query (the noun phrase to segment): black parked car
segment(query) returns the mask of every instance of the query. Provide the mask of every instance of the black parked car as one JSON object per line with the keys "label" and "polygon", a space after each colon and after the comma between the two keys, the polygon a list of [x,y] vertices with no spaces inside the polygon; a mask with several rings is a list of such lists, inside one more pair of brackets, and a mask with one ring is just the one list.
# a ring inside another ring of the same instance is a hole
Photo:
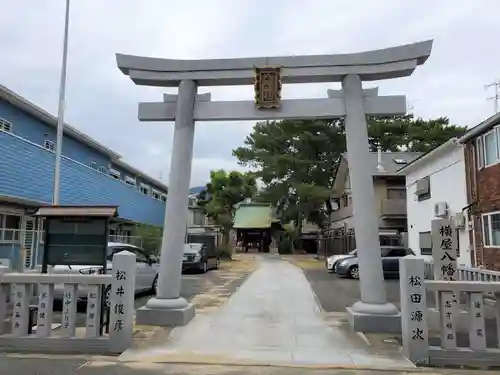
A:
{"label": "black parked car", "polygon": [[211,246],[201,243],[187,243],[189,244],[184,244],[182,270],[192,270],[199,271],[204,273],[211,269],[218,269],[220,261],[215,249]]}
{"label": "black parked car", "polygon": [[[388,246],[386,247],[381,247],[382,263],[384,276],[389,277],[399,277],[399,259],[407,255],[415,255],[410,249],[400,246]],[[355,279],[359,279],[359,273],[357,252],[355,249],[354,251],[340,259],[336,260],[332,266],[334,272],[341,276]]]}

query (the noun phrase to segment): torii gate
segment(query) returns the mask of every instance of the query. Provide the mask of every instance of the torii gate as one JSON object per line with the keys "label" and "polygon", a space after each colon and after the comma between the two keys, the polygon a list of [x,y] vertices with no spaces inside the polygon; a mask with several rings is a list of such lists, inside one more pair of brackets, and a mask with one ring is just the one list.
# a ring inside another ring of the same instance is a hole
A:
{"label": "torii gate", "polygon": [[[175,121],[168,196],[160,262],[159,286],[157,296],[149,300],[146,306],[137,311],[137,323],[156,325],[185,325],[194,317],[194,307],[180,296],[181,271],[195,128],[195,121],[259,120],[336,118],[345,117],[351,188],[353,197],[354,223],[359,260],[361,300],[347,308],[353,329],[366,332],[386,331],[399,322],[398,308],[387,301],[382,269],[378,230],[378,220],[370,165],[366,115],[379,116],[402,115],[406,113],[406,100],[404,96],[378,96],[377,90],[362,90],[362,82],[396,78],[408,76],[431,55],[432,40],[413,44],[384,49],[351,54],[201,60],[174,60],[117,54],[117,67],[138,85],[179,88],[178,95],[164,95],[163,102],[139,103],[139,121]],[[314,82],[341,82],[343,90],[328,90],[328,98],[310,99],[280,100],[281,84],[308,83]],[[209,94],[197,94],[198,86],[226,86],[231,85],[256,85],[256,101],[230,101],[212,102]]]}

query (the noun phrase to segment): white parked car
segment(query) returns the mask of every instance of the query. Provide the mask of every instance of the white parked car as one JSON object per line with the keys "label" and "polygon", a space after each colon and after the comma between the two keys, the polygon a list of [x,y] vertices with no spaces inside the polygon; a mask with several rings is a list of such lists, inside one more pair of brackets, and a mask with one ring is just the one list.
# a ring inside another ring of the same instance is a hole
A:
{"label": "white parked car", "polygon": [[[135,292],[136,294],[149,291],[156,292],[158,275],[158,265],[140,248],[131,244],[108,242],[106,273],[112,273],[112,259],[114,254],[123,251],[130,251],[136,255],[136,263]],[[103,266],[91,266],[79,265],[77,266],[55,265],[50,272],[54,274],[92,274],[101,272]],[[55,285],[54,292],[54,298],[62,301],[64,292],[64,284]],[[88,291],[84,286],[79,285],[77,291],[78,299],[82,301],[86,300]],[[108,287],[105,292],[106,294],[106,301],[109,301],[110,288]]]}
{"label": "white parked car", "polygon": [[335,255],[331,256],[326,259],[325,265],[327,269],[328,272],[333,273],[335,272],[334,268],[336,263],[344,259],[350,258],[356,255],[356,250],[354,250],[347,254],[337,255]]}

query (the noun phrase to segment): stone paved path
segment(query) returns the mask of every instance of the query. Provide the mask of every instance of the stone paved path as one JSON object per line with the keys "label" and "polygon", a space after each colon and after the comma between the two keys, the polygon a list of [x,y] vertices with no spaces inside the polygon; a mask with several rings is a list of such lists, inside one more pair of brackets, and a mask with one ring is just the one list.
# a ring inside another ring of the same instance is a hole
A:
{"label": "stone paved path", "polygon": [[144,351],[127,351],[119,358],[124,361],[180,362],[219,363],[232,364],[319,365],[337,367],[412,369],[413,365],[399,354],[390,356],[371,352],[370,347],[357,336],[344,327],[326,323],[308,281],[300,269],[272,255],[262,257],[260,266],[228,301],[223,307],[205,314],[198,314],[188,326],[175,328],[164,345]]}

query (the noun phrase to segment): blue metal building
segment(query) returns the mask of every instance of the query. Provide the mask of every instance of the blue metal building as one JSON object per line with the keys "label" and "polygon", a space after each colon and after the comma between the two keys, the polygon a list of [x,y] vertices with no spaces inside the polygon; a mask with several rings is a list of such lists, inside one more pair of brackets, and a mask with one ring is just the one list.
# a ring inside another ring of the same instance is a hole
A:
{"label": "blue metal building", "polygon": [[[15,268],[33,266],[41,256],[39,249],[43,230],[43,223],[30,215],[40,206],[51,204],[53,184],[57,118],[6,88],[0,85],[0,262],[9,263]],[[143,223],[158,226],[163,225],[167,192],[167,186],[155,179],[148,176],[122,161],[120,155],[70,126],[65,124],[61,173],[60,205],[118,205],[119,219],[110,226],[110,234],[118,236],[130,236],[135,223]]]}

